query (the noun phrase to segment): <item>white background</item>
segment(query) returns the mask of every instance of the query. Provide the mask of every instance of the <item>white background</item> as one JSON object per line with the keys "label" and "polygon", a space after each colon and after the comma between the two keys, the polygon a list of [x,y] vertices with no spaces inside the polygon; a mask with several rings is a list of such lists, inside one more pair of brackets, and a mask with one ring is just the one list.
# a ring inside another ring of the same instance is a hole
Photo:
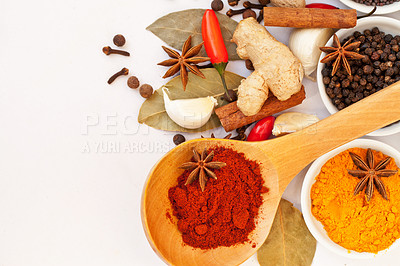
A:
{"label": "white background", "polygon": [[[158,131],[137,123],[138,111],[143,100],[136,90],[128,89],[125,76],[111,85],[106,84],[107,78],[125,66],[144,83],[148,83],[157,89],[166,82],[161,78],[166,69],[155,64],[167,58],[160,46],[164,43],[144,28],[159,17],[173,11],[191,8],[209,8],[209,0],[176,0],[52,1],[48,0],[24,1],[0,0],[0,21],[0,266],[29,265],[51,266],[58,265],[164,265],[149,246],[142,228],[140,216],[141,193],[147,174],[154,163],[173,146],[172,139],[173,133]],[[339,257],[318,245],[313,265],[399,265],[400,252],[367,261],[358,261]],[[314,83],[305,80],[307,99],[297,110],[316,114],[321,118],[328,116]],[[124,48],[131,52],[131,57],[105,56],[101,50],[103,46],[112,45],[112,37],[118,33],[125,35],[127,42]],[[284,195],[299,208],[301,186],[304,169],[291,184]],[[245,69],[243,62],[231,62],[227,69],[247,77],[250,72]],[[275,37],[286,44],[290,29],[270,28]],[[375,138],[400,149],[399,134],[389,137]],[[244,265],[258,265],[254,256]],[[222,129],[212,131],[219,137],[226,135]],[[201,134],[186,134],[187,139],[197,138]],[[324,1],[343,7],[339,1]],[[391,17],[400,18],[399,12]]]}

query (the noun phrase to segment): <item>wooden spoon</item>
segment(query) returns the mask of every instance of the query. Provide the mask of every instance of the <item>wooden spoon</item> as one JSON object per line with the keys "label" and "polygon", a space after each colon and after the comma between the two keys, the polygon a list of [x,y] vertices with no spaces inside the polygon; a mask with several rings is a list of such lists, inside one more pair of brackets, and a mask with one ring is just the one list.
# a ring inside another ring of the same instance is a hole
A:
{"label": "wooden spoon", "polygon": [[[276,139],[260,142],[244,142],[220,139],[198,139],[181,144],[168,153],[154,166],[149,175],[143,191],[141,211],[143,225],[147,237],[152,247],[156,252],[166,263],[174,265],[238,265],[255,253],[268,236],[280,198],[289,183],[304,167],[323,154],[339,146],[396,121],[400,120],[400,83],[398,82],[303,130]],[[192,148],[199,150],[215,145],[228,147],[245,154],[248,159],[258,161],[261,165],[262,175],[270,191],[263,195],[263,202],[257,219],[256,228],[249,236],[250,242],[229,247],[221,247],[209,250],[196,249],[182,243],[181,233],[177,229],[177,220],[172,213],[171,207],[168,197],[168,189],[177,184],[177,177],[184,171],[177,168],[192,157]]]}

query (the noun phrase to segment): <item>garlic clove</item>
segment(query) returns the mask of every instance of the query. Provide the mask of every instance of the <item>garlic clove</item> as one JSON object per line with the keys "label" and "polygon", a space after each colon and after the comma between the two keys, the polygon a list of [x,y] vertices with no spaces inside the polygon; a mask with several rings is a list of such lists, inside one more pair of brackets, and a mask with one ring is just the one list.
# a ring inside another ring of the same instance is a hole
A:
{"label": "garlic clove", "polygon": [[293,53],[301,62],[304,68],[305,74],[307,76],[309,76],[316,70],[321,52],[319,48],[320,47],[324,46],[329,39],[334,33],[333,29],[327,28],[309,28],[305,29],[294,29],[291,34],[289,41],[289,47]]}
{"label": "garlic clove", "polygon": [[275,136],[280,136],[285,134],[292,133],[307,127],[319,121],[318,117],[314,115],[301,113],[297,112],[288,112],[278,116],[275,121],[273,131],[272,129],[272,134]]}
{"label": "garlic clove", "polygon": [[214,108],[217,104],[217,100],[211,96],[199,98],[171,100],[168,94],[168,88],[162,88],[164,101],[166,111],[169,117],[176,123],[182,127],[189,129],[194,129],[199,128],[206,124],[210,118],[213,112]]}

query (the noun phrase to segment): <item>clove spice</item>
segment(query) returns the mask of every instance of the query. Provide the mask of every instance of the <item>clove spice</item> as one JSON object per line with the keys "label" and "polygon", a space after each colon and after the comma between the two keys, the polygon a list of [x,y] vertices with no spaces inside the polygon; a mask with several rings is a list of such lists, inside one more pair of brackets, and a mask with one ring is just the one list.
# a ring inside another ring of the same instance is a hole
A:
{"label": "clove spice", "polygon": [[244,9],[240,9],[236,10],[229,9],[226,13],[227,16],[230,17],[235,16],[233,15],[238,15],[243,13],[247,10],[245,7]]}
{"label": "clove spice", "polygon": [[228,4],[231,6],[235,6],[238,5],[238,4],[240,0],[228,0]]}
{"label": "clove spice", "polygon": [[103,46],[103,50],[102,48],[104,54],[108,55],[113,54],[117,54],[125,56],[130,56],[130,53],[126,51],[114,49],[109,46],[105,46],[104,48]]}
{"label": "clove spice", "polygon": [[261,23],[260,22],[264,19],[264,11],[262,8],[259,12],[259,14],[257,18],[257,22]]}
{"label": "clove spice", "polygon": [[124,75],[128,75],[129,73],[129,69],[125,68],[122,68],[120,71],[111,76],[107,82],[109,83],[107,84],[110,84],[114,82],[116,78],[118,78],[120,76]]}
{"label": "clove spice", "polygon": [[262,9],[261,10],[267,5],[257,4],[251,3],[250,1],[247,1],[243,3],[243,6],[246,8]]}

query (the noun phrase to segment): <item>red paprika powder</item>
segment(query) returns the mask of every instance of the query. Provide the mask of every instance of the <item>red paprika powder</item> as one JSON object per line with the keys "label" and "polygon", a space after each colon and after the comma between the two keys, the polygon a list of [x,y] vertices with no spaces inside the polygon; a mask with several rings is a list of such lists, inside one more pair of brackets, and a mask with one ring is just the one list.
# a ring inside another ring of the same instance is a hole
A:
{"label": "red paprika powder", "polygon": [[224,147],[218,147],[211,149],[215,153],[213,161],[225,162],[226,166],[213,172],[217,175],[217,179],[209,178],[203,193],[197,180],[191,184],[184,185],[191,171],[185,171],[178,179],[178,185],[169,189],[169,199],[173,208],[173,213],[178,219],[177,225],[182,234],[183,242],[195,248],[208,249],[215,248],[221,246],[228,246],[249,241],[248,236],[251,231],[255,229],[255,218],[262,203],[262,198],[261,194],[268,191],[261,176],[259,164],[254,161],[247,160],[243,154]]}

